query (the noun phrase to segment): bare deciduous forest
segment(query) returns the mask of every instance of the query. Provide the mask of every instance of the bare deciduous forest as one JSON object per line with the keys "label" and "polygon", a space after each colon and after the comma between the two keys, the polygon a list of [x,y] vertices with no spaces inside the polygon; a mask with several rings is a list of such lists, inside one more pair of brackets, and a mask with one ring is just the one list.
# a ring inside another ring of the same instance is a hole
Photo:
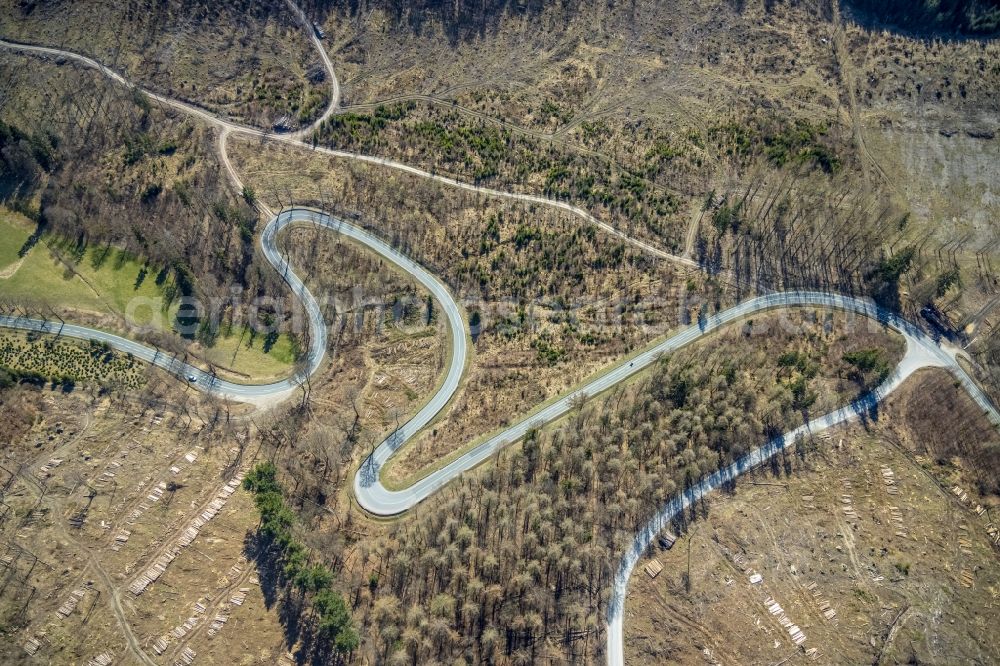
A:
{"label": "bare deciduous forest", "polygon": [[[6,83],[5,103],[0,112],[4,125],[4,191],[6,204],[24,212],[39,224],[38,233],[50,233],[74,240],[79,255],[90,245],[122,247],[150,264],[156,280],[172,279],[179,295],[215,296],[228,294],[229,285],[236,283],[253,293],[277,294],[280,281],[270,269],[264,270],[254,252],[256,213],[232,192],[216,156],[214,132],[155,103],[142,94],[110,83],[97,73],[62,65],[40,63],[5,54],[0,66],[0,79]],[[31,97],[35,84],[49,91],[46,99]],[[31,80],[24,66],[31,62]]]}
{"label": "bare deciduous forest", "polygon": [[0,13],[0,30],[7,39],[57,46],[92,56],[136,83],[178,99],[186,100],[229,118],[268,127],[280,121],[289,126],[305,124],[321,112],[329,100],[329,87],[325,72],[314,50],[303,36],[300,23],[283,0],[215,2],[208,0],[173,0],[152,3],[136,0],[121,2],[110,0],[28,2],[6,0]]}
{"label": "bare deciduous forest", "polygon": [[[874,328],[845,334],[842,316],[805,311],[753,321],[662,361],[643,380],[582,404],[566,423],[550,432],[534,432],[519,446],[452,485],[416,510],[416,516],[390,525],[382,537],[355,542],[350,513],[333,534],[302,535],[314,551],[342,564],[341,575],[351,595],[366,657],[384,663],[445,662],[460,658],[477,662],[532,663],[545,657],[576,661],[600,654],[604,604],[617,553],[651,511],[677,492],[761,442],[801,422],[805,415],[832,409],[876,383],[902,354],[897,340]],[[323,437],[297,437],[294,429],[272,440],[277,460],[294,440],[300,457],[320,459]],[[321,468],[295,467],[296,488],[323,486],[308,480]],[[878,359],[861,372],[855,360],[859,355]],[[306,514],[323,517],[304,504]]]}
{"label": "bare deciduous forest", "polygon": [[[713,0],[707,3],[305,0],[305,28],[284,1],[30,2],[1,2],[0,36],[89,53],[143,86],[272,133],[305,127],[326,108],[331,88],[312,38],[327,48],[341,83],[341,107],[299,145],[232,133],[225,150],[247,187],[234,191],[220,157],[218,130],[59,57],[0,53],[0,202],[38,224],[21,255],[48,233],[84,254],[89,246],[127,250],[176,296],[287,296],[287,288],[256,250],[262,222],[254,205],[312,204],[366,228],[438,275],[466,306],[474,354],[453,402],[383,470],[386,483],[402,482],[671,330],[755,294],[802,287],[870,297],[967,353],[978,379],[1000,399],[1000,325],[996,169],[998,57],[997,10],[991,0],[902,3]],[[147,543],[142,555],[109,556],[120,578],[157,553],[216,482],[248,474],[225,528],[193,548],[125,619],[104,596],[88,636],[136,626],[140,651],[174,635],[165,658],[184,658],[193,639],[165,633],[206,599],[243,622],[239,640],[200,644],[216,662],[256,651],[270,663],[595,663],[604,656],[607,602],[615,566],[635,531],[671,498],[764,441],[864,394],[888,375],[904,353],[900,340],[873,323],[802,308],[743,321],[648,367],[635,381],[577,402],[570,415],[510,446],[397,519],[378,522],[359,510],[350,490],[358,464],[435,390],[448,360],[447,336],[434,300],[384,261],[319,229],[286,231],[277,245],[326,304],[331,343],[324,366],[285,404],[263,413],[237,409],[103,348],[31,340],[24,353],[7,342],[0,359],[0,429],[18,460],[0,473],[0,532],[9,554],[28,529],[32,546],[53,545],[42,559],[68,563],[61,577],[11,571],[41,610],[2,600],[0,634],[19,638],[7,653],[23,659],[32,635],[50,636],[36,658],[85,660],[65,623],[52,633],[50,602],[83,580],[118,596],[101,564],[129,502],[150,504],[154,474],[167,494],[129,538]],[[996,507],[1000,447],[969,401],[943,376],[917,375],[885,412],[873,409],[852,432],[933,462],[918,468],[961,483]],[[570,202],[624,232],[692,262],[665,262],[563,210],[458,190],[415,175],[310,149],[309,144],[394,160],[474,184]],[[775,489],[824,443],[808,440],[751,477]],[[993,560],[921,573],[949,578],[975,570],[978,589],[992,589]],[[681,538],[710,511],[703,500],[671,527]],[[260,597],[242,619],[229,594],[245,589]],[[264,314],[286,334],[295,315],[276,305]],[[118,459],[123,486],[90,483]],[[180,461],[203,455],[218,466],[188,474]],[[866,585],[873,553],[849,553]],[[148,338],[179,352],[185,344],[165,333]],[[44,312],[42,304],[1,303],[0,308]],[[45,485],[55,459],[65,476]],[[65,524],[96,503],[92,519]],[[893,575],[908,578],[910,563],[898,561]],[[197,341],[210,346],[215,331],[200,329]]]}

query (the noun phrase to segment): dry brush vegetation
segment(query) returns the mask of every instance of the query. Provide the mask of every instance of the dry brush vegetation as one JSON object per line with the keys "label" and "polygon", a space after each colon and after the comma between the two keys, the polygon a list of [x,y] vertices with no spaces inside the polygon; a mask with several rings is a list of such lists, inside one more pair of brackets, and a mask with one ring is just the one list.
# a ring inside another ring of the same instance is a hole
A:
{"label": "dry brush vegetation", "polygon": [[[816,413],[839,405],[892,367],[901,352],[898,343],[876,328],[846,333],[841,315],[795,311],[780,323],[777,315],[745,323],[659,363],[643,380],[583,405],[562,426],[529,435],[525,442],[454,484],[415,510],[415,514],[383,528],[361,522],[338,501],[336,519],[301,502],[308,521],[303,538],[313,551],[343,565],[340,575],[351,594],[356,624],[361,628],[360,654],[375,660],[401,663],[454,660],[529,662],[533,659],[595,660],[601,654],[604,604],[616,555],[638,524],[673,493],[763,440],[801,421],[805,412]],[[323,438],[297,437],[284,427],[270,442],[276,461],[296,438],[300,459],[322,459],[306,449],[319,445]],[[307,481],[324,468],[295,465],[284,472],[298,488],[323,486]],[[876,367],[862,374],[854,364],[859,355],[879,357]],[[314,432],[327,417],[317,416],[305,429]],[[355,536],[360,527],[369,537]]]}
{"label": "dry brush vegetation", "polygon": [[[988,628],[998,621],[993,595],[1000,573],[987,522],[974,511],[979,501],[995,508],[996,494],[981,495],[970,488],[969,475],[985,460],[983,447],[995,441],[996,432],[953,388],[948,374],[929,370],[917,376],[888,401],[877,422],[835,430],[809,456],[790,455],[791,473],[776,479],[760,473],[744,480],[736,493],[713,499],[706,517],[682,532],[671,550],[650,549],[633,576],[625,611],[626,658],[633,663],[687,662],[713,659],[725,663],[771,663],[787,658],[789,663],[918,663],[995,661],[999,647]],[[925,446],[963,451],[942,468],[928,456]],[[803,631],[806,640],[798,647],[780,620],[785,619]],[[644,573],[643,566],[655,559],[664,569],[655,579]],[[951,490],[957,484],[974,498],[963,503]],[[758,585],[749,581],[752,572],[764,578]]]}
{"label": "dry brush vegetation", "polygon": [[235,120],[270,127],[284,117],[289,125],[305,124],[324,110],[329,98],[329,80],[300,23],[283,0],[222,2],[199,0],[174,0],[167,2],[92,0],[86,3],[6,0],[0,12],[0,33],[7,39],[62,48],[92,57],[137,83],[164,95],[185,100]]}
{"label": "dry brush vegetation", "polygon": [[[916,319],[930,307],[932,326],[945,335],[974,322],[973,353],[988,375],[1000,366],[992,295],[996,292],[989,155],[995,148],[995,42],[917,40],[838,20],[835,3],[612,4],[315,2],[304,3],[322,25],[350,106],[319,129],[317,143],[394,158],[466,180],[569,200],[624,229],[703,261],[706,272],[684,273],[559,212],[461,193],[396,172],[233,136],[229,153],[257,197],[271,206],[310,202],[369,228],[440,275],[475,316],[475,358],[460,392],[442,419],[407,450],[392,473],[403,477],[516,416],[670,329],[761,288],[819,287],[874,296]],[[231,414],[227,406],[195,400],[154,371],[131,402],[119,392],[42,393],[27,385],[0,390],[15,455],[35,466],[56,449],[33,452],[25,434],[47,419],[34,405],[106,399],[122,418],[93,441],[142,440],[149,456],[222,441],[213,458],[226,477],[257,453],[276,463],[283,496],[264,488],[262,531],[248,496],[200,545],[217,563],[182,561],[152,594],[164,617],[180,620],[204,590],[221,599],[230,591],[228,564],[256,558],[263,584],[248,645],[273,663],[290,647],[304,659],[364,659],[381,663],[596,661],[602,656],[605,601],[614,563],[636,527],[673,494],[754,445],[868,388],[899,359],[899,345],[879,329],[846,330],[843,316],[796,310],[794,333],[761,316],[661,361],[635,383],[589,400],[556,427],[534,434],[394,523],[369,522],[352,505],[348,490],[358,461],[432,391],[447,357],[442,325],[426,295],[380,261],[323,231],[303,227],[280,241],[315,293],[334,296],[330,360],[288,406],[264,417]],[[234,282],[253,295],[281,295],[283,286],[254,252],[257,218],[225,182],[210,130],[67,63],[3,54],[0,64],[4,199],[65,238],[124,247],[168,273],[179,290],[215,295]],[[314,52],[283,4],[160,3],[154,13],[129,2],[109,5],[21,3],[4,13],[0,31],[12,38],[31,34],[100,58],[160,90],[234,117],[269,126],[280,114],[312,118],[326,97]],[[955,404],[957,439],[933,435],[935,404],[955,389],[942,379],[920,384],[907,413],[916,431],[896,433],[955,479],[993,493],[993,441]],[[216,477],[197,475],[136,539],[150,547]],[[68,493],[47,499],[49,515],[85,505],[120,515],[107,491],[93,495],[66,472]],[[938,172],[928,152],[968,149],[986,175],[962,183]],[[137,426],[172,403],[177,434],[147,442]],[[778,475],[811,465],[821,454],[809,446],[771,468]],[[150,640],[170,627],[148,608],[132,620]],[[3,611],[10,628],[43,623],[15,605]],[[108,609],[83,644],[119,631]],[[49,541],[63,518],[51,517],[32,536],[33,547]],[[88,547],[75,537],[66,541],[77,575]],[[229,643],[189,641],[224,662]],[[945,183],[949,201],[934,200],[927,182]],[[22,478],[17,502],[30,506],[35,493]],[[61,658],[71,638],[44,647]],[[287,332],[293,313],[270,312]],[[30,573],[17,590],[46,586]],[[88,447],[70,469],[92,464]],[[91,522],[86,539],[108,541]],[[706,517],[705,503],[684,520]],[[151,473],[138,464],[128,480]],[[246,530],[245,548],[230,537]]]}
{"label": "dry brush vegetation", "polygon": [[[992,327],[979,310],[996,295],[995,165],[997,68],[995,39],[957,38],[939,29],[923,36],[896,32],[839,11],[839,3],[715,3],[712,7],[607,4],[494,6],[489,3],[425,3],[405,10],[377,2],[349,4],[314,2],[310,6],[331,33],[344,36],[331,49],[342,62],[346,103],[360,105],[330,122],[318,137],[332,145],[389,155],[466,177],[566,198],[636,233],[653,235],[665,248],[694,251],[717,267],[747,272],[755,254],[779,253],[762,271],[773,287],[791,284],[827,286],[885,296],[880,262],[912,254],[912,271],[900,276],[899,306],[916,317],[927,304],[937,311],[935,321],[956,334],[972,322]],[[713,220],[705,201],[743,199],[763,188],[761,200],[743,201],[765,212],[771,193],[797,181],[793,203],[810,224],[790,229],[773,210],[757,218],[753,232],[706,255],[696,242],[713,243]],[[946,22],[963,19],[955,2],[939,9]],[[938,293],[935,282],[956,272],[959,277]]]}

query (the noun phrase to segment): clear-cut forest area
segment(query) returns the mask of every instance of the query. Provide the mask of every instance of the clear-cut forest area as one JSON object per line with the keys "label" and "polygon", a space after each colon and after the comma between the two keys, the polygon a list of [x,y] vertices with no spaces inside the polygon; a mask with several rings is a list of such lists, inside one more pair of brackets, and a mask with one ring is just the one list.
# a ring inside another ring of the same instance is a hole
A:
{"label": "clear-cut forest area", "polygon": [[994,0],[848,1],[417,0],[0,0],[0,662],[15,664],[657,664],[1000,663],[995,592],[1000,588],[1000,160],[1000,9]]}

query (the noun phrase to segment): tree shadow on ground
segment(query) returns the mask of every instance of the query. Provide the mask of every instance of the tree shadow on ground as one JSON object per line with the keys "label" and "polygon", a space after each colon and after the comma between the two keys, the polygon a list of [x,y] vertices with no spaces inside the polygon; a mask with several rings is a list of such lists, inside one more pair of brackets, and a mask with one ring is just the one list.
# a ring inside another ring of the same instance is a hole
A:
{"label": "tree shadow on ground", "polygon": [[1000,35],[1000,3],[995,0],[846,0],[844,5],[849,11],[851,20],[870,31],[888,30],[919,39],[967,40],[986,39]]}
{"label": "tree shadow on ground", "polygon": [[244,540],[244,552],[248,560],[254,562],[256,566],[266,610],[277,610],[282,627],[286,646],[290,649],[300,642],[302,631],[302,604],[291,599],[287,583],[283,578],[281,567],[264,537],[258,532],[248,532]]}
{"label": "tree shadow on ground", "polygon": [[296,593],[290,581],[285,577],[281,563],[265,536],[255,531],[248,531],[244,540],[244,555],[256,565],[265,607],[269,611],[276,610],[279,621],[282,627],[284,643],[287,650],[292,651],[298,665],[327,666],[344,663],[343,656],[337,653],[331,641],[321,636],[310,613],[304,596]]}

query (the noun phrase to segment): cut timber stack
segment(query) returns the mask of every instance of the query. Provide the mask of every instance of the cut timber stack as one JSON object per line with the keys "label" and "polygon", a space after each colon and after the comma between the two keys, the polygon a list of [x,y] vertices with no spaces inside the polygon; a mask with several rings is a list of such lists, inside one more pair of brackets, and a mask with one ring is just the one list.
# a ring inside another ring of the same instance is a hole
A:
{"label": "cut timber stack", "polygon": [[[853,506],[853,497],[849,494],[842,494],[841,498],[841,502],[843,506],[843,512],[847,518],[857,520],[858,516]],[[852,485],[850,480],[846,478],[841,478],[845,491],[852,491]]]}
{"label": "cut timber stack", "polygon": [[38,638],[34,637],[30,637],[25,643],[23,647],[25,651],[29,655],[34,655],[38,650],[41,644]]}
{"label": "cut timber stack", "polygon": [[677,540],[676,536],[670,533],[666,533],[659,537],[658,542],[662,549],[667,550],[671,549]]}
{"label": "cut timber stack", "polygon": [[112,550],[119,551],[125,544],[131,536],[131,532],[123,527],[116,537],[112,546]]}
{"label": "cut timber stack", "polygon": [[966,569],[963,569],[960,574],[960,580],[962,585],[967,588],[972,588],[974,581],[974,576],[972,572]]}
{"label": "cut timber stack", "polygon": [[193,616],[188,618],[185,622],[175,627],[171,632],[174,638],[179,639],[183,638],[189,631],[195,627],[198,621],[198,617]]}
{"label": "cut timber stack", "polygon": [[904,538],[908,537],[908,533],[906,532],[901,511],[899,507],[893,505],[889,507],[890,515],[890,520],[895,531],[895,535]]}
{"label": "cut timber stack", "polygon": [[166,570],[167,566],[176,558],[182,548],[188,547],[195,539],[204,525],[216,516],[242,482],[245,471],[241,471],[221,489],[201,514],[195,518],[176,540],[174,544],[160,555],[152,565],[129,586],[129,591],[136,596],[141,595],[151,583],[156,581]]}
{"label": "cut timber stack", "polygon": [[807,587],[816,601],[819,608],[824,617],[829,621],[836,622],[837,613],[835,609],[832,608],[828,599],[822,598],[816,582],[811,582]]}
{"label": "cut timber stack", "polygon": [[166,651],[168,644],[168,636],[163,636],[156,639],[153,643],[153,648],[157,655],[162,655]]}
{"label": "cut timber stack", "polygon": [[887,493],[891,495],[898,495],[899,492],[892,469],[885,465],[882,465],[881,472]]}
{"label": "cut timber stack", "polygon": [[217,614],[214,619],[207,632],[209,637],[215,636],[222,628],[228,620],[228,616],[221,614]]}
{"label": "cut timber stack", "polygon": [[659,575],[663,568],[661,564],[656,560],[652,560],[644,566],[644,570],[650,578],[654,578]]}
{"label": "cut timber stack", "polygon": [[69,598],[57,611],[60,616],[64,618],[70,615],[85,595],[85,591],[80,589],[75,589],[71,594]]}

